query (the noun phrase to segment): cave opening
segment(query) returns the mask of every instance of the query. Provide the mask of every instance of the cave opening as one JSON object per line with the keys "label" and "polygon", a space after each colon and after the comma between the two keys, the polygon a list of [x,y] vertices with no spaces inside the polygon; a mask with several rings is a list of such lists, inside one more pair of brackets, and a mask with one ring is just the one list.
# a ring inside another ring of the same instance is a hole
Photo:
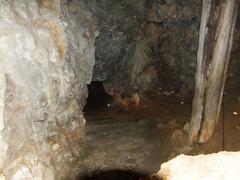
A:
{"label": "cave opening", "polygon": [[79,180],[142,180],[146,179],[147,180],[148,176],[146,173],[142,172],[136,172],[132,170],[127,170],[115,169],[117,170],[112,170],[96,171],[90,174],[83,175],[79,177]]}
{"label": "cave opening", "polygon": [[99,81],[92,81],[88,86],[88,96],[86,100],[86,104],[83,111],[87,114],[88,112],[100,109],[105,109],[110,106],[110,105],[113,101],[113,97],[105,92],[104,85],[103,87],[103,82]]}

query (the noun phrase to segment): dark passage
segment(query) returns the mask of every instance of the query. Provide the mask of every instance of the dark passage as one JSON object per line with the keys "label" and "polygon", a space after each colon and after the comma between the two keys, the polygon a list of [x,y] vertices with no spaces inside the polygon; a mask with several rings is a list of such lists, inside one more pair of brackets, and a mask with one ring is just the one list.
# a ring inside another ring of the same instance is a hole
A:
{"label": "dark passage", "polygon": [[111,103],[113,99],[113,97],[106,93],[104,89],[103,84],[101,81],[92,81],[90,85],[88,85],[88,90],[89,94],[87,100],[86,107],[85,105],[84,110],[85,112],[94,110],[99,109],[106,107],[107,107],[107,104]]}
{"label": "dark passage", "polygon": [[89,175],[86,175],[79,177],[79,180],[146,180],[148,179],[146,174],[142,172],[137,172],[129,170],[108,170],[104,171],[97,171]]}

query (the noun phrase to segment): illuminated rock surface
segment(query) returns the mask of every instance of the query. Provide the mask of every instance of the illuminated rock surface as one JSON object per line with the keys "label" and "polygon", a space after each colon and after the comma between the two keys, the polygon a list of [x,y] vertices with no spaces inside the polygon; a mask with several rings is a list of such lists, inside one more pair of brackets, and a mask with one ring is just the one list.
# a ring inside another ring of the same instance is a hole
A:
{"label": "illuminated rock surface", "polygon": [[203,155],[191,156],[181,155],[173,159],[168,162],[162,164],[159,172],[155,176],[160,179],[169,180],[216,180],[214,179],[221,180],[229,180],[227,179],[235,180],[239,179],[240,159],[240,152],[220,152],[215,154]]}
{"label": "illuminated rock surface", "polygon": [[[9,1],[0,0],[0,86],[1,84],[0,96],[0,168],[6,178],[15,180],[24,179],[61,179],[71,171],[73,176],[76,171],[72,163],[79,157],[83,151],[84,143],[84,129],[85,119],[83,118],[82,111],[87,93],[87,85],[91,80],[92,70],[94,63],[94,45],[95,33],[94,28],[84,21],[90,22],[91,17],[80,3],[70,4],[66,8],[62,0],[65,15],[63,19],[59,9],[60,5],[60,1],[13,0]],[[80,11],[86,16],[76,21],[77,17],[73,15],[73,7],[75,12]],[[90,35],[87,37],[83,36],[86,31]],[[69,22],[64,21],[69,18]]]}

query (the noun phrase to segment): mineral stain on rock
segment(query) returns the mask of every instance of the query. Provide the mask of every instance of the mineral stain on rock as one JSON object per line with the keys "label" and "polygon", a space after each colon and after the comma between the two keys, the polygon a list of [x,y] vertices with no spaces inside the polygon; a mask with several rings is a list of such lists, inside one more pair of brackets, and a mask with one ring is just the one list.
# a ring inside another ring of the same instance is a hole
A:
{"label": "mineral stain on rock", "polygon": [[[185,147],[186,135],[189,131],[185,126],[185,133],[181,129],[188,120],[191,109],[190,104],[193,93],[200,20],[201,14],[201,0],[125,0],[118,1],[110,0],[0,0],[0,179],[24,180],[33,179],[53,180],[74,179],[80,174],[87,174],[84,179],[127,179],[134,179],[145,178],[145,174],[140,171],[145,170],[149,174],[159,169],[159,164],[180,152],[193,150]],[[238,20],[237,22],[228,79],[230,88],[239,84],[240,33],[239,29],[240,25]],[[231,129],[230,126],[238,127],[238,121],[231,116],[227,129],[235,134],[228,134],[231,139],[238,141],[238,128]],[[214,142],[210,142],[209,148],[203,149],[207,152],[218,151],[219,145],[220,131]],[[230,104],[227,111],[238,112],[238,104]],[[226,146],[230,149],[239,149],[238,144],[231,141]],[[91,90],[91,84],[100,83],[101,93],[96,89]],[[90,106],[89,101],[96,105],[96,111],[87,111]],[[239,96],[238,91],[234,91],[233,95]]]}

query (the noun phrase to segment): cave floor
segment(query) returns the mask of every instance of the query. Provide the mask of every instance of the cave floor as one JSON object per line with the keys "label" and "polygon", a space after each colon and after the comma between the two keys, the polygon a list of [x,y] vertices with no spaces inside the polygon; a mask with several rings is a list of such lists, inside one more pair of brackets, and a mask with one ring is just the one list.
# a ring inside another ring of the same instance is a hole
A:
{"label": "cave floor", "polygon": [[159,119],[133,119],[125,115],[115,115],[113,116],[105,116],[96,118],[92,117],[88,117],[89,121],[87,125],[86,132],[88,151],[89,156],[85,159],[85,163],[86,167],[90,167],[94,169],[133,169],[139,171],[143,171],[151,172],[155,170],[159,169],[159,162],[167,159],[169,151],[166,139],[162,138],[157,138],[164,136],[163,132],[159,130],[160,126],[163,126]]}
{"label": "cave floor", "polygon": [[[193,148],[186,145],[186,138],[182,130],[184,125],[184,124],[190,120],[191,104],[170,104],[165,102],[164,106],[162,105],[156,104],[147,108],[148,113],[147,114],[142,110],[136,113],[123,113],[117,112],[109,107],[90,112],[86,116],[87,121],[86,128],[87,148],[84,160],[84,170],[86,173],[90,173],[94,171],[102,171],[112,169],[129,169],[140,172],[151,174],[159,170],[162,163],[182,153],[191,155],[205,153],[211,153],[218,152],[223,150],[223,138],[222,117],[219,121],[213,136],[209,142],[205,144],[197,146]],[[233,151],[240,149],[240,102],[238,101],[239,93],[238,91],[234,91],[230,97],[226,96],[224,107],[224,117],[225,121],[224,132],[224,150]],[[234,116],[233,112],[238,112],[238,114]],[[184,112],[186,114],[180,114]],[[174,111],[169,111],[170,109]]]}

